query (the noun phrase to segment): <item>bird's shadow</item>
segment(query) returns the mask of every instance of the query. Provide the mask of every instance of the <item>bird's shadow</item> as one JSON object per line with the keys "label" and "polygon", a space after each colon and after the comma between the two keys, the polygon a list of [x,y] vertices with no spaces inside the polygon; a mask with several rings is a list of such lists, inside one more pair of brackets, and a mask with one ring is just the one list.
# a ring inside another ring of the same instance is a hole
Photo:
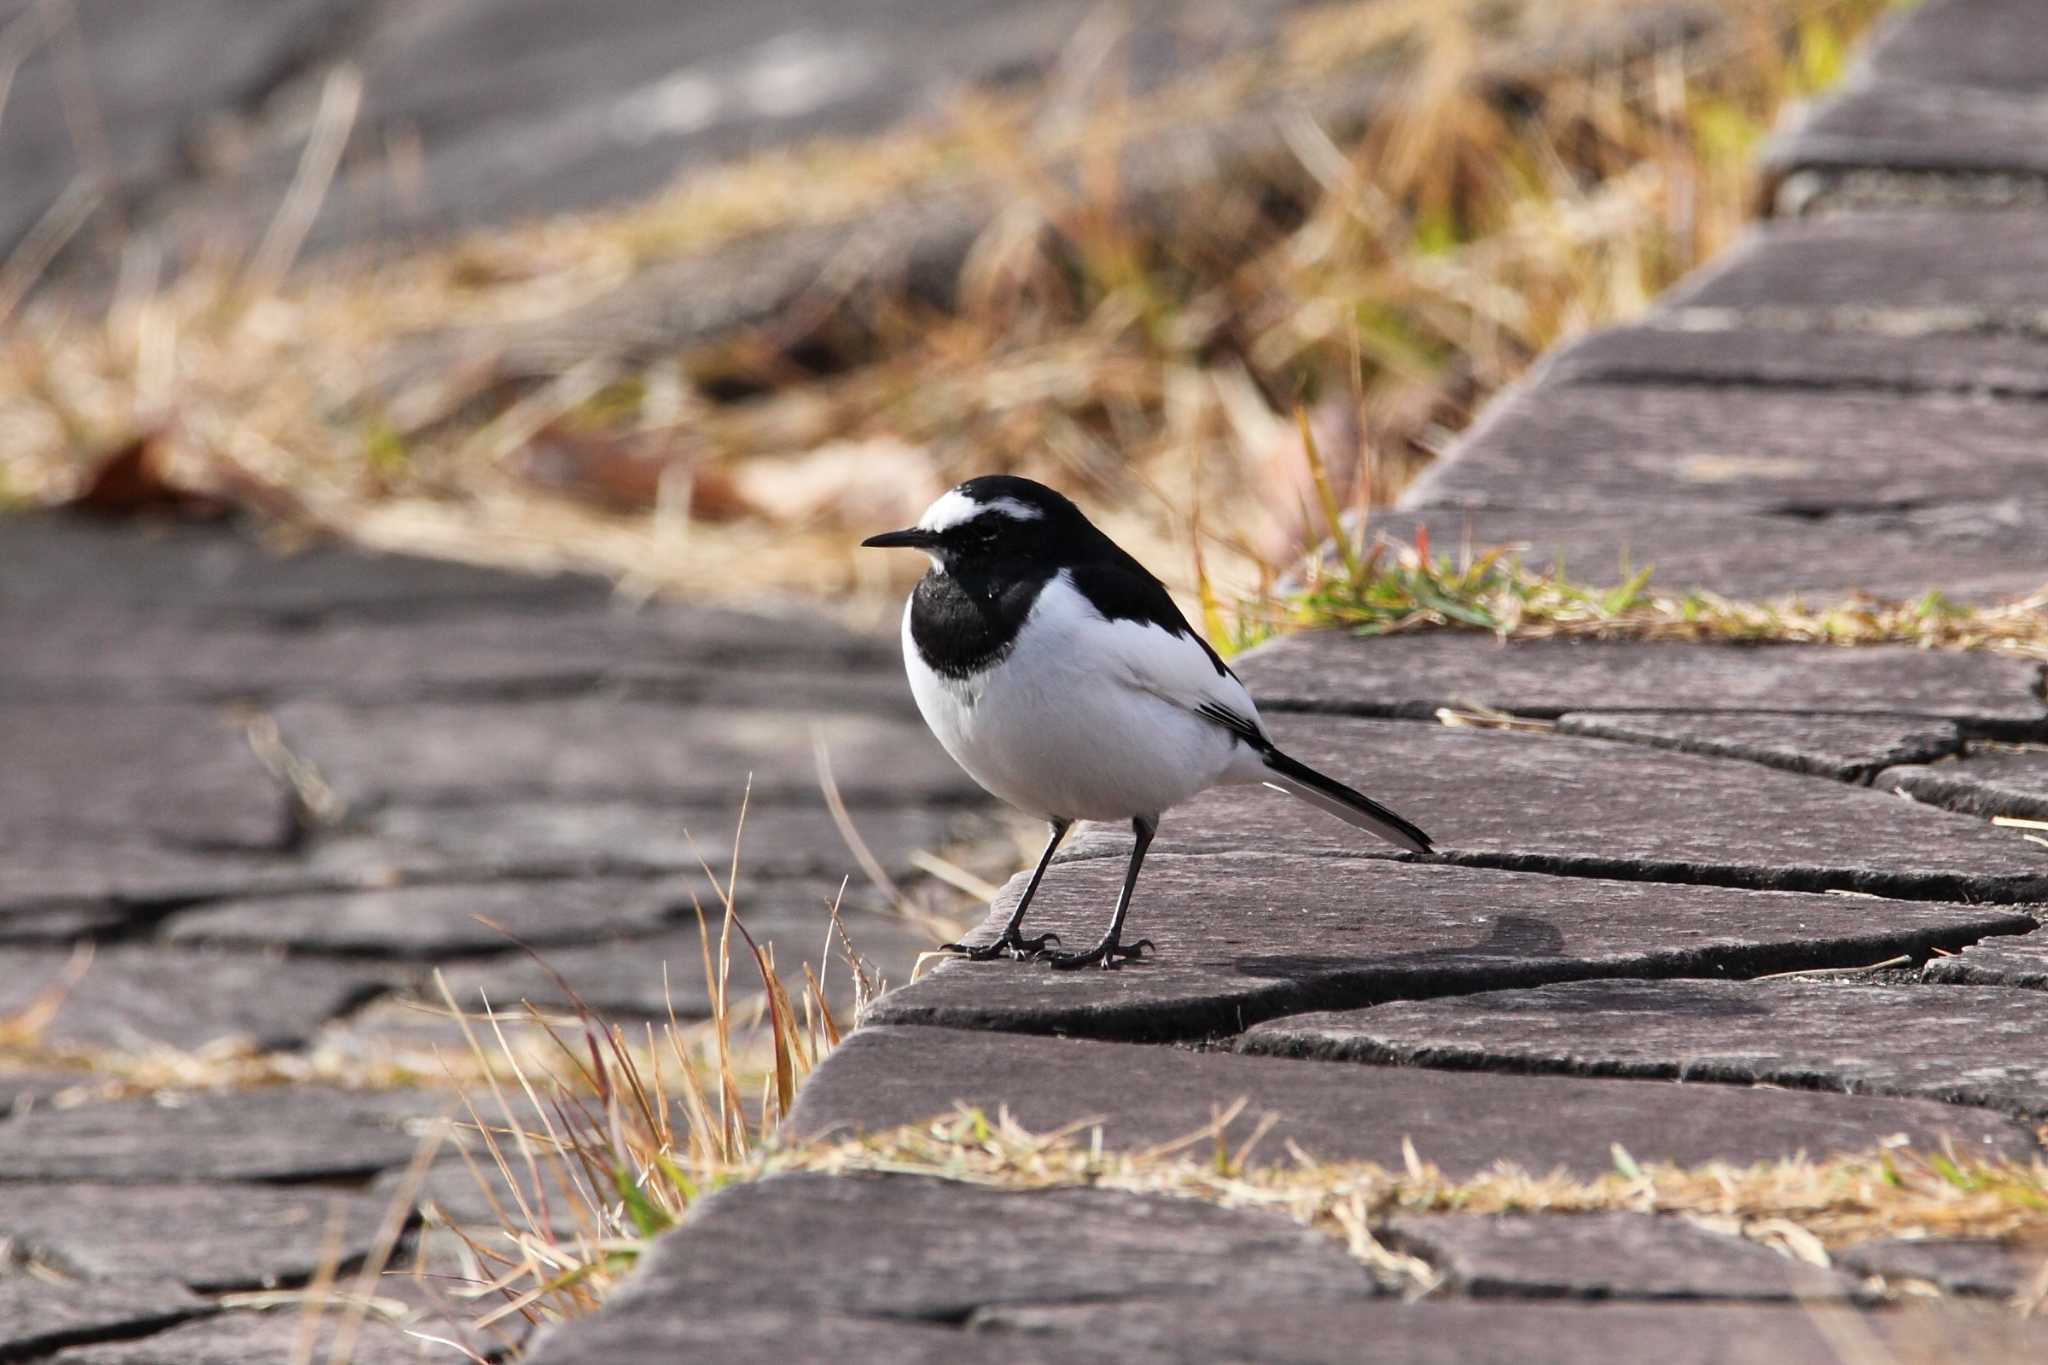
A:
{"label": "bird's shadow", "polygon": [[1453,964],[1468,964],[1475,957],[1526,959],[1562,957],[1565,950],[1565,936],[1552,922],[1537,916],[1510,913],[1495,917],[1486,935],[1475,943],[1374,956],[1353,955],[1265,954],[1238,957],[1231,964],[1240,973],[1249,977],[1291,979],[1366,969],[1422,969]]}

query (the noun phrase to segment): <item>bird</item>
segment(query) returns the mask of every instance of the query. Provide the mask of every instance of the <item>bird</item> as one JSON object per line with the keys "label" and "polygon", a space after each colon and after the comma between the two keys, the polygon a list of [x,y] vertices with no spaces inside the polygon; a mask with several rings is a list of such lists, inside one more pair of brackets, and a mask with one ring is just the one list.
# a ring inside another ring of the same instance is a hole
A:
{"label": "bird", "polygon": [[[1382,804],[1285,754],[1274,741],[1245,686],[1178,608],[1163,583],[1095,526],[1067,496],[1024,477],[986,474],[940,494],[912,527],[867,537],[862,547],[920,549],[932,564],[906,601],[901,626],[906,673],[919,712],[943,748],[976,783],[1001,800],[1045,822],[1051,834],[999,939],[976,947],[944,946],[973,960],[1045,958],[1054,969],[1119,966],[1155,946],[1149,938],[1125,945],[1121,937],[1140,870],[1164,812],[1214,785],[1263,782],[1413,853],[1430,854],[1431,840],[1420,828]],[[1108,931],[1091,949],[1054,953],[1058,935],[1023,936],[1024,917],[1056,850],[1076,820],[1129,822],[1136,839]]]}

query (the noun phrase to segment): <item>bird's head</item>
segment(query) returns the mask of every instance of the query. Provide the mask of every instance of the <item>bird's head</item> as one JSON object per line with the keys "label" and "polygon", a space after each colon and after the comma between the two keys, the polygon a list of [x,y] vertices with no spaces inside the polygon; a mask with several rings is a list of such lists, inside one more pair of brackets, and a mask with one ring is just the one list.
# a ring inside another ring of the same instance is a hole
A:
{"label": "bird's head", "polygon": [[1063,565],[1099,535],[1070,500],[1050,488],[1019,476],[995,475],[976,478],[954,487],[931,504],[914,527],[869,537],[861,545],[880,548],[902,547],[923,550],[941,571],[983,569],[1005,564]]}

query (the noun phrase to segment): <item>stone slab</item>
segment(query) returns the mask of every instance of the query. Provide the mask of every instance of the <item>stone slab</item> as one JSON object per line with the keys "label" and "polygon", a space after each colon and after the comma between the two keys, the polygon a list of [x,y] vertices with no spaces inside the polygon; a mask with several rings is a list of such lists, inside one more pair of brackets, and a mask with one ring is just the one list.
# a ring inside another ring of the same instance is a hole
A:
{"label": "stone slab", "polygon": [[983,1319],[993,1340],[1035,1332],[1047,1344],[1085,1343],[1143,1362],[1256,1361],[1264,1365],[1353,1365],[1367,1342],[1375,1365],[1464,1365],[1478,1361],[1538,1365],[1655,1361],[1662,1365],[1841,1365],[1856,1349],[1897,1365],[1945,1365],[1961,1359],[1988,1365],[2027,1365],[2048,1348],[2048,1331],[2039,1320],[1949,1311],[1872,1312],[1817,1306],[1471,1303],[1432,1300],[1328,1304],[1276,1301],[1241,1306],[1176,1300],[992,1312]]}
{"label": "stone slab", "polygon": [[[1793,890],[1851,890],[1898,898],[2017,902],[2048,900],[2048,852],[2012,830],[1877,791],[1735,762],[1583,737],[1281,713],[1265,718],[1280,745],[1295,757],[1368,793],[1429,831],[1446,862],[1581,876]],[[1264,787],[1217,788],[1167,813],[1154,854],[1286,849],[1302,855],[1381,859],[1387,846],[1344,823]],[[1127,857],[1129,834],[1106,826],[1089,826],[1058,856],[1070,860]],[[1320,880],[1356,875],[1362,895],[1384,874],[1361,866],[1343,874],[1329,868]],[[1142,927],[1145,906],[1171,904],[1141,889],[1133,913]]]}
{"label": "stone slab", "polygon": [[1639,511],[1509,506],[1426,508],[1384,513],[1373,520],[1378,533],[1403,546],[1426,532],[1437,553],[1454,553],[1462,546],[1510,549],[1532,570],[1549,574],[1561,563],[1573,581],[1611,588],[1647,566],[1655,592],[1677,595],[1702,590],[1737,599],[1801,598],[1811,606],[1826,606],[1859,594],[1912,603],[1937,590],[1956,602],[2005,602],[2037,592],[2046,577],[2038,560],[2012,552],[2048,518],[2048,498],[2013,498],[1797,516],[1705,503],[1646,516]]}
{"label": "stone slab", "polygon": [[1863,82],[1821,103],[1809,116],[1768,145],[1762,161],[1767,173],[1782,177],[1804,171],[1874,170],[1955,175],[2048,175],[2048,100],[2043,95],[1956,87],[1926,87],[1894,82]]}
{"label": "stone slab", "polygon": [[813,734],[827,745],[836,781],[847,800],[981,799],[983,794],[958,770],[919,720],[828,712],[795,724],[783,707],[689,707],[589,696],[571,700],[509,701],[485,707],[441,702],[370,708],[295,701],[275,713],[287,747],[312,764],[346,804],[363,807],[391,802],[475,804],[537,798],[570,799],[657,798],[664,803],[729,800],[735,810],[748,788],[761,801],[814,798],[819,790]]}
{"label": "stone slab", "polygon": [[1867,59],[1872,74],[1888,82],[1952,85],[2048,93],[2048,35],[2041,29],[2038,10],[2027,0],[1930,0],[1901,14],[1891,22]]}
{"label": "stone slab", "polygon": [[1960,989],[1805,980],[1739,982],[1612,980],[1393,1003],[1368,1009],[1300,1015],[1254,1027],[1238,1043],[1244,1050],[1392,1064],[1786,1086],[1851,1093],[1925,1098],[2031,1116],[2048,1115],[2048,1055],[2041,1047],[2041,998],[2034,992],[1990,988]]}
{"label": "stone slab", "polygon": [[697,1204],[681,1228],[664,1237],[606,1307],[607,1316],[669,1311],[676,1303],[717,1303],[723,1311],[800,1306],[819,1312],[941,1322],[963,1322],[975,1311],[997,1305],[1102,1301],[1164,1294],[1246,1302],[1278,1294],[1307,1300],[1361,1298],[1379,1292],[1370,1274],[1335,1241],[1278,1214],[1102,1189],[1006,1190],[921,1176],[834,1176],[797,1172],[727,1187]]}
{"label": "stone slab", "polygon": [[2048,729],[2048,706],[2038,691],[2048,674],[2041,663],[1984,653],[1941,652],[1889,646],[1858,648],[1696,645],[1634,641],[1522,640],[1505,642],[1481,632],[1439,631],[1363,638],[1339,630],[1298,633],[1258,647],[1232,663],[1263,708],[1428,719],[1442,706],[1478,706],[1548,719],[1571,713],[1655,711],[1739,716],[1796,713],[1957,721],[1976,727]]}
{"label": "stone slab", "polygon": [[863,1026],[831,1053],[800,1090],[787,1130],[803,1138],[879,1133],[975,1106],[991,1116],[1004,1109],[1031,1132],[1046,1133],[1077,1123],[1100,1124],[1107,1147],[1138,1150],[1198,1133],[1241,1096],[1247,1104],[1225,1133],[1233,1148],[1246,1142],[1266,1115],[1277,1125],[1250,1153],[1254,1163],[1288,1163],[1291,1145],[1322,1161],[1369,1161],[1402,1170],[1404,1140],[1452,1179],[1468,1178],[1506,1160],[1535,1175],[1563,1171],[1586,1179],[1612,1173],[1614,1143],[1642,1162],[1696,1166],[1715,1161],[1743,1164],[1871,1149],[1900,1133],[1923,1151],[1951,1138],[1964,1151],[2026,1159],[2039,1149],[2028,1126],[1990,1113],[1929,1102],[1754,1088],[1382,1067],[1082,1040],[994,1034],[948,1028]]}
{"label": "stone slab", "polygon": [[0,1181],[91,1181],[120,1184],[211,1182],[320,1182],[363,1178],[410,1161],[433,1120],[451,1112],[449,1097],[424,1091],[356,1092],[312,1085],[249,1091],[176,1093],[57,1109],[41,1108],[9,1121],[0,1151]]}
{"label": "stone slab", "polygon": [[261,1185],[122,1185],[87,1182],[9,1182],[0,1212],[0,1239],[81,1280],[152,1279],[175,1281],[206,1294],[303,1284],[319,1270],[336,1235],[340,1267],[353,1267],[370,1252],[390,1201],[384,1196],[342,1190],[295,1189]]}
{"label": "stone slab", "polygon": [[289,790],[261,764],[240,727],[227,714],[206,707],[144,704],[116,707],[39,703],[0,706],[0,748],[9,758],[0,768],[0,804],[11,832],[43,831],[84,840],[137,835],[169,845],[202,850],[279,851],[292,839],[295,827]]}
{"label": "stone slab", "polygon": [[[363,823],[373,845],[355,851],[373,863],[381,860],[393,876],[415,868],[440,878],[480,879],[509,876],[646,875],[729,868],[740,811],[738,801],[693,807],[640,801],[542,799],[447,807],[406,805],[373,812]],[[794,805],[753,804],[746,812],[741,847],[743,877],[858,877],[858,867],[820,797]],[[855,826],[884,868],[900,875],[910,870],[910,853],[942,847],[958,833],[986,832],[989,818],[980,812],[923,805],[868,805],[852,814]]]}
{"label": "stone slab", "polygon": [[212,1311],[212,1305],[174,1281],[150,1280],[104,1284],[54,1283],[36,1276],[16,1272],[0,1274],[0,1360],[38,1359],[67,1345],[146,1334]]}
{"label": "stone slab", "polygon": [[1916,335],[1743,326],[1739,315],[1720,310],[1675,308],[1659,314],[1650,324],[1601,330],[1567,346],[1542,362],[1544,374],[1553,382],[1684,384],[1802,389],[1861,388],[1907,392],[1944,391],[2030,398],[2048,397],[2048,340],[2035,335],[1932,332]]}
{"label": "stone slab", "polygon": [[175,951],[152,947],[115,946],[99,949],[76,982],[64,988],[73,955],[60,949],[0,948],[0,1018],[30,1007],[45,990],[63,990],[61,1001],[39,1038],[44,1045],[142,1051],[164,1046],[189,1051],[231,1039],[266,1049],[292,1048],[302,1043],[325,1022],[391,985],[390,979],[359,968],[251,954]]}
{"label": "stone slab", "polygon": [[1923,979],[1937,983],[2048,989],[2048,935],[2038,933],[2023,937],[1991,939],[1965,947],[1957,953],[1932,959],[1923,968]]}
{"label": "stone slab", "polygon": [[377,553],[331,543],[281,551],[227,526],[104,522],[59,512],[13,514],[0,521],[0,619],[80,618],[103,612],[191,621],[253,621],[302,628],[325,622],[466,614],[485,607],[540,616],[569,607],[603,608],[611,596],[610,584],[589,576],[525,574],[443,560]]}
{"label": "stone slab", "polygon": [[786,1309],[758,1308],[704,1313],[605,1312],[543,1330],[525,1360],[531,1365],[608,1365],[628,1361],[703,1360],[728,1365],[788,1365],[794,1361],[883,1362],[889,1365],[958,1365],[967,1357],[980,1365],[1147,1365],[1155,1361],[1183,1365],[1202,1356],[1168,1356],[1150,1346],[1098,1345],[1085,1337],[1000,1331],[965,1333],[957,1326]]}
{"label": "stone slab", "polygon": [[271,1365],[290,1360],[326,1360],[345,1329],[355,1344],[350,1359],[363,1362],[448,1361],[451,1357],[447,1346],[417,1337],[371,1316],[343,1329],[353,1316],[344,1304],[325,1307],[309,1333],[304,1309],[290,1305],[265,1311],[233,1311],[174,1326],[140,1339],[76,1346],[52,1356],[52,1365]]}
{"label": "stone slab", "polygon": [[1567,714],[1559,719],[1560,732],[1616,740],[1714,757],[1746,760],[1789,771],[1866,784],[1891,765],[1925,763],[1960,752],[1963,742],[1954,723],[1913,718],[1798,714],[1621,712]]}
{"label": "stone slab", "polygon": [[[545,949],[539,962],[524,954],[444,965],[446,984],[466,1009],[487,999],[495,1009],[515,1009],[524,1001],[557,1013],[574,1007],[556,974],[596,1013],[613,1019],[665,1019],[671,1011],[685,1020],[711,1017],[712,991],[704,976],[703,940],[694,920],[651,936]],[[829,891],[813,884],[816,897],[804,906],[802,891],[790,902],[776,901],[774,891],[758,891],[740,902],[741,918],[758,943],[773,948],[777,969],[787,983],[801,985],[803,963],[820,972],[834,1008],[847,1008],[853,998],[849,972],[837,941],[827,946]],[[841,912],[847,936],[872,969],[892,980],[903,980],[917,954],[936,945],[932,936],[891,917],[869,912]],[[730,994],[737,1001],[763,990],[761,980],[742,937],[733,934]],[[715,905],[707,907],[712,957],[716,961],[722,924]]]}
{"label": "stone slab", "polygon": [[[1760,317],[1834,316],[1840,325],[1902,330],[1964,330],[1994,324],[2023,327],[2048,307],[2048,241],[2043,241],[2044,216],[2030,211],[1949,213],[1928,211],[1854,214],[1770,221],[1662,298],[1664,309],[1712,308]],[[1881,432],[1866,419],[1887,410],[1919,432],[1935,413],[1948,412],[1956,424],[1945,436],[1952,449],[1968,444],[1990,457],[2022,428],[2024,415],[1996,404],[1918,403],[1900,400],[1892,407],[1818,409],[1799,427],[1813,435],[1823,413],[1866,421],[1839,434],[1843,475],[1858,471],[1889,491],[1898,476],[1893,460],[1906,461],[1903,431]],[[1981,480],[1956,484],[1945,496],[1962,497]],[[1726,406],[1732,419],[1750,402]],[[1943,497],[1939,487],[1930,485],[1930,497]],[[1747,422],[1732,431],[1754,430]]]}
{"label": "stone slab", "polygon": [[430,961],[462,954],[504,952],[516,946],[506,933],[535,946],[580,944],[590,940],[656,932],[690,908],[692,892],[709,901],[710,891],[699,878],[599,878],[415,885],[232,900],[181,911],[160,932],[169,942],[288,949],[296,953],[332,953]]}
{"label": "stone slab", "polygon": [[1877,777],[1878,787],[1905,792],[1918,800],[1973,815],[1985,817],[2005,816],[2039,821],[2048,820],[2048,745],[2015,749],[1975,746],[1960,760],[1923,767],[1903,767],[1884,772]]}
{"label": "stone slab", "polygon": [[[1952,394],[1897,395],[1847,391],[1753,390],[1739,396],[1697,385],[1538,385],[1498,398],[1448,457],[1435,465],[1404,494],[1404,507],[1489,507],[1628,514],[1641,519],[1699,510],[1787,514],[1806,518],[1911,505],[2048,498],[2048,465],[2038,454],[2048,435],[2048,413],[2038,404],[1989,402]],[[1861,247],[1831,241],[1785,265],[1786,280],[1760,267],[1731,273],[1723,290],[1708,280],[1690,302],[1716,303],[1724,292],[1778,299],[1797,280],[1804,289],[1818,289],[1832,260],[1864,261]],[[2048,275],[2048,234],[2035,231],[2038,261],[2027,264],[2035,287]],[[1894,259],[1883,264],[1912,281],[1925,277],[1924,266]],[[1860,273],[1843,290],[1863,287]],[[2048,568],[2048,553],[2033,562]]]}
{"label": "stone slab", "polygon": [[1855,1296],[1855,1282],[1840,1274],[1790,1259],[1757,1242],[1702,1227],[1682,1217],[1609,1212],[1569,1214],[1395,1214],[1376,1235],[1395,1248],[1423,1258],[1458,1291],[1476,1297],[1683,1300],[1841,1300]]}
{"label": "stone slab", "polygon": [[1888,1239],[1847,1246],[1835,1252],[1835,1263],[1862,1274],[1880,1276],[1889,1281],[1914,1281],[1933,1285],[1945,1294],[2012,1298],[2026,1291],[2048,1273],[2048,1247],[1987,1240],[1932,1238],[1922,1240]]}
{"label": "stone slab", "polygon": [[133,916],[176,903],[321,882],[293,860],[274,856],[202,853],[190,849],[168,848],[138,834],[106,838],[43,829],[9,841],[8,857],[0,860],[0,935],[15,941],[67,942],[83,934],[120,928]]}
{"label": "stone slab", "polygon": [[679,607],[655,607],[632,613],[594,609],[534,617],[482,607],[477,613],[412,620],[347,621],[301,628],[98,614],[52,621],[0,660],[0,700],[272,702],[285,696],[360,703],[461,698],[514,699],[602,693],[711,705],[748,705],[766,697],[833,710],[911,710],[896,642],[852,634],[815,620]]}
{"label": "stone slab", "polygon": [[[1806,967],[1858,965],[2034,928],[2032,917],[1999,909],[1741,889],[1293,855],[1237,852],[1221,855],[1154,854],[1147,862],[1125,935],[1157,941],[1143,961],[1115,972],[1053,972],[1040,962],[948,960],[872,1005],[867,1020],[1120,1038],[1193,1038],[1235,1032],[1255,1022],[1301,1011],[1595,977],[1736,976]],[[1058,933],[1067,944],[1087,944],[1100,935],[1123,878],[1122,860],[1100,857],[1055,864],[1039,891],[1025,931]],[[967,942],[994,938],[1022,886],[1019,876]]]}

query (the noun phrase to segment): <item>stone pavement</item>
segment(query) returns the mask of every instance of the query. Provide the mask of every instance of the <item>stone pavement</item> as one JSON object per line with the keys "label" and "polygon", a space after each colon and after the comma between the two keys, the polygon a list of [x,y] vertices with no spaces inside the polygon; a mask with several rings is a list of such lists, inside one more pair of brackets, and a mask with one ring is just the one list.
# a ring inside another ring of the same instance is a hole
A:
{"label": "stone pavement", "polygon": [[[950,962],[879,1000],[798,1097],[798,1135],[874,1133],[972,1104],[1042,1130],[1093,1120],[1106,1147],[1135,1150],[1193,1132],[1241,1097],[1228,1142],[1273,1122],[1258,1152],[1401,1163],[1408,1147],[1456,1177],[1508,1162],[1595,1176],[1616,1160],[1747,1163],[1907,1143],[2038,1160],[2048,1097],[2043,1031],[2048,850],[1992,815],[2039,816],[2048,800],[2048,670],[2035,661],[1907,650],[1496,642],[1473,634],[1369,640],[1298,635],[1246,655],[1239,668],[1288,748],[1380,796],[1438,836],[1441,857],[1395,855],[1262,790],[1212,792],[1165,821],[1131,921],[1160,951],[1120,972],[1055,975],[1031,964]],[[1855,81],[1774,144],[1776,218],[1633,326],[1573,345],[1491,410],[1385,524],[1444,545],[1518,543],[1595,581],[1652,562],[1660,583],[1739,595],[1945,592],[1988,601],[2048,585],[2048,214],[2037,205],[2048,62],[2032,0],[1934,0],[1893,21]],[[998,1191],[904,1175],[781,1175],[707,1199],[600,1315],[544,1333],[530,1359],[556,1365],[705,1354],[724,1360],[1587,1361],[2041,1360],[2048,1327],[1995,1308],[2043,1275],[2043,1249],[1934,1239],[1846,1246],[1821,1268],[1670,1216],[1399,1216],[1376,1231],[1382,1243],[1427,1264],[1439,1287],[1416,1303],[1278,1216],[1101,1190]],[[1033,923],[1078,938],[1098,928],[1122,872],[1125,835],[1096,829],[1062,852],[1041,892]],[[1433,715],[1459,703],[1539,721],[1516,729],[1447,728]],[[978,932],[993,936],[1022,879]]]}
{"label": "stone pavement", "polygon": [[[824,959],[829,907],[855,866],[819,794],[812,740],[823,739],[857,826],[884,867],[905,879],[910,853],[988,834],[987,807],[928,736],[904,692],[895,647],[816,620],[659,605],[626,612],[597,581],[528,579],[435,562],[316,549],[280,557],[221,527],[109,525],[54,513],[0,523],[0,1061],[0,1359],[176,1362],[292,1359],[299,1314],[218,1314],[221,1295],[302,1285],[326,1263],[347,1269],[372,1254],[426,1122],[454,1108],[432,1048],[466,1051],[452,1025],[421,1013],[437,965],[464,1003],[568,1005],[555,983],[506,934],[535,945],[593,1007],[624,1024],[709,1015],[693,903],[719,910],[697,858],[724,870],[743,793],[752,784],[738,900],[787,973]],[[110,1082],[137,1064],[225,1074],[252,1052],[311,1073],[306,1085],[124,1097]],[[857,881],[845,899],[849,935],[891,980],[928,944]],[[429,1285],[387,1276],[374,1292],[412,1308],[410,1329],[491,1349]],[[426,1190],[445,1218],[494,1218],[467,1171],[454,1164]],[[373,1322],[357,1359],[454,1358]],[[10,1052],[8,1029],[69,984],[53,1014]],[[397,1263],[412,1260],[418,1219],[399,1205]],[[851,1006],[843,963],[824,971],[840,1009]],[[345,1089],[411,1073],[441,1086]],[[76,943],[96,948],[76,980]]]}

